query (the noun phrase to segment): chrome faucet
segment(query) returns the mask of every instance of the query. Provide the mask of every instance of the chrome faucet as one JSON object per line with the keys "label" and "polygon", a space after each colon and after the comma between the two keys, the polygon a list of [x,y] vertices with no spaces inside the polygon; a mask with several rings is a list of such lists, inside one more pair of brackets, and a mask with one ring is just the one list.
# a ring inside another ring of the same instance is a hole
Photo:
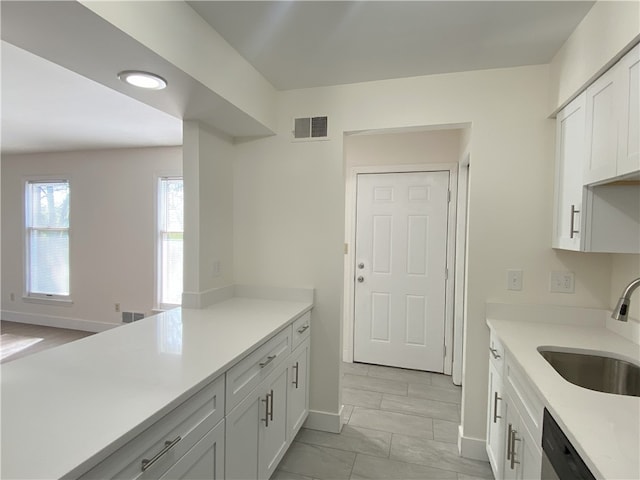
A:
{"label": "chrome faucet", "polygon": [[613,319],[625,322],[628,320],[628,312],[631,294],[640,286],[640,278],[637,278],[629,283],[624,290],[622,296],[619,300],[616,307],[611,316]]}

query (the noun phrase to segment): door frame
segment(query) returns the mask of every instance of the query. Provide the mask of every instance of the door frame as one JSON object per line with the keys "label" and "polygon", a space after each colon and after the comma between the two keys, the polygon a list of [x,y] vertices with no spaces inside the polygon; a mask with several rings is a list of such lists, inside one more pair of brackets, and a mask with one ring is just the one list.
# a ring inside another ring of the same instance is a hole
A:
{"label": "door frame", "polygon": [[445,292],[445,343],[444,374],[452,375],[453,359],[454,296],[455,274],[456,225],[458,171],[459,163],[435,163],[433,164],[366,166],[359,166],[351,167],[347,173],[345,192],[345,233],[344,264],[343,331],[343,362],[353,362],[354,350],[354,308],[355,256],[357,193],[357,175],[362,174],[372,174],[424,172],[424,173],[444,171],[449,172],[449,190],[451,190],[448,215],[446,267],[448,271],[448,277]]}

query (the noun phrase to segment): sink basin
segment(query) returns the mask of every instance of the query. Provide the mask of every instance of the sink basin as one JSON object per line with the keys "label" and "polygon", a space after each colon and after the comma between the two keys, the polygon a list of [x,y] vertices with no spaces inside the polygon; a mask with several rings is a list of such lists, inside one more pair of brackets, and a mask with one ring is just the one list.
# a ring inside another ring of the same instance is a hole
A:
{"label": "sink basin", "polygon": [[633,363],[597,352],[584,351],[580,353],[572,351],[559,351],[550,347],[539,347],[538,351],[553,368],[566,380],[576,385],[592,390],[608,393],[640,397],[640,367]]}

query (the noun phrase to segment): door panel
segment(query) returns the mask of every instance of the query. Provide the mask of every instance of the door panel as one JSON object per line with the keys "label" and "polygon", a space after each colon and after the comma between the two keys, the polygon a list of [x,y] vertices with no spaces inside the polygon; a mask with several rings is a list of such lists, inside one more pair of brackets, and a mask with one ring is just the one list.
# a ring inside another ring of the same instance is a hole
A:
{"label": "door panel", "polygon": [[444,336],[449,172],[414,172],[410,173],[362,174],[357,177],[356,249],[355,256],[356,264],[354,359],[358,361],[439,372],[444,368]]}

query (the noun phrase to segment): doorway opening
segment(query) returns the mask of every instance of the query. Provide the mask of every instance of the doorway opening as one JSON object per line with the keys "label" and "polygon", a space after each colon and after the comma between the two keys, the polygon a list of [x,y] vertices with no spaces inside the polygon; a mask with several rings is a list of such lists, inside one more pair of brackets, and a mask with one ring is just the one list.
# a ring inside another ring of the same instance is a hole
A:
{"label": "doorway opening", "polygon": [[[466,197],[470,134],[469,124],[346,133],[344,141],[346,169],[343,360],[438,372],[453,376],[454,383],[461,384],[465,245],[461,238],[466,238]],[[400,180],[400,188],[391,184]]]}

